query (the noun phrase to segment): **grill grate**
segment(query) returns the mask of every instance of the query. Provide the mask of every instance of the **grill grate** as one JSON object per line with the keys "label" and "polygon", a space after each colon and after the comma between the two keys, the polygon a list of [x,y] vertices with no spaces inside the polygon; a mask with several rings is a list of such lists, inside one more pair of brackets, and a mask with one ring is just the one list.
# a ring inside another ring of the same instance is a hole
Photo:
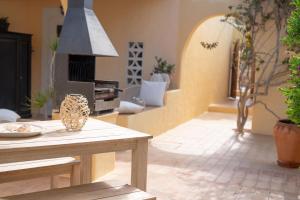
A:
{"label": "grill grate", "polygon": [[93,56],[72,55],[71,55],[69,55],[69,80],[72,81],[92,82],[94,82],[95,78],[95,57]]}

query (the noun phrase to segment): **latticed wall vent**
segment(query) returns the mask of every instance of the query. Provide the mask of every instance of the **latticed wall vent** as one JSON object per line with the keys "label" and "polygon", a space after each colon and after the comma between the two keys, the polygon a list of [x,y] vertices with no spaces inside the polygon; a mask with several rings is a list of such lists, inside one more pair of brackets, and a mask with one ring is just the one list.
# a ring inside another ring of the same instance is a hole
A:
{"label": "latticed wall vent", "polygon": [[143,42],[129,42],[129,54],[127,70],[127,82],[128,86],[140,85],[142,81],[143,66],[144,46]]}

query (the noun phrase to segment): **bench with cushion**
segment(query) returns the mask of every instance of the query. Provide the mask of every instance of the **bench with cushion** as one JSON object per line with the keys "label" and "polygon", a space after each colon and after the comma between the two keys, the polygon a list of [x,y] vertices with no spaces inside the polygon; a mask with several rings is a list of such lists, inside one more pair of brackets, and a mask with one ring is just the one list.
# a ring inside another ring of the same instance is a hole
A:
{"label": "bench with cushion", "polygon": [[62,158],[50,159],[43,160],[31,161],[12,163],[4,164],[0,164],[0,183],[3,183],[23,180],[41,177],[47,177],[47,176],[51,177],[51,188],[55,188],[57,183],[55,179],[57,175],[68,174],[71,176],[70,183],[72,185],[77,185],[80,181],[78,176],[75,175],[79,173],[80,167],[80,162],[74,158],[70,157],[66,157]]}
{"label": "bench with cushion", "polygon": [[46,191],[26,194],[8,197],[3,198],[3,200],[99,200],[97,199],[106,200],[157,200],[154,196],[128,185],[120,184],[112,184],[101,182],[95,183],[83,185],[75,186],[67,188],[63,188]]}
{"label": "bench with cushion", "polygon": [[[181,111],[187,109],[182,106],[183,95],[181,90],[170,90],[166,92],[165,99],[165,106],[161,107],[146,107],[142,112],[135,114],[120,114],[117,119],[117,125],[121,126],[142,132],[145,132],[153,136],[157,136],[175,127],[184,122],[185,116],[177,114],[183,112]],[[124,98],[130,99],[130,95],[129,95]],[[131,92],[133,93],[129,93],[132,94],[135,92]]]}

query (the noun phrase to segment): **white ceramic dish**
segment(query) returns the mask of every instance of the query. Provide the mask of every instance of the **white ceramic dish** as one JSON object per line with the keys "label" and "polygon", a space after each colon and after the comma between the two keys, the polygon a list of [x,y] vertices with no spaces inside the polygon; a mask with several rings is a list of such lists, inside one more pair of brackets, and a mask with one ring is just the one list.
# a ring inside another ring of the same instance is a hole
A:
{"label": "white ceramic dish", "polygon": [[36,136],[42,134],[42,128],[38,126],[34,125],[27,124],[23,123],[6,123],[4,124],[0,124],[0,138],[24,138]]}

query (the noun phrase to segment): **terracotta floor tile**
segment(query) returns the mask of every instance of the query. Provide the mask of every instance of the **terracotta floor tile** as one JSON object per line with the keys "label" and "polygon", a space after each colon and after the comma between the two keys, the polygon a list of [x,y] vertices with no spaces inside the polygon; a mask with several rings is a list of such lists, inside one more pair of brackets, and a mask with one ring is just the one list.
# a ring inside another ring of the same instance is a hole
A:
{"label": "terracotta floor tile", "polygon": [[[238,137],[234,131],[236,116],[231,114],[211,113],[210,112],[181,125],[152,140],[149,146],[148,191],[158,197],[158,200],[208,200],[212,199],[217,200],[239,200],[243,199],[252,200],[300,200],[300,171],[281,168],[276,165],[276,153],[273,138],[269,136],[246,134]],[[16,192],[28,192],[31,190],[41,190],[49,188],[48,179],[44,178],[26,182],[0,185],[0,196]],[[119,152],[117,156],[116,169],[102,179],[117,179],[126,183],[130,182],[130,152]],[[62,180],[62,185],[66,184],[66,180]],[[250,121],[246,126],[250,129]]]}
{"label": "terracotta floor tile", "polygon": [[[246,134],[243,136],[237,136],[233,130],[235,127],[235,116],[230,114],[208,113],[175,128],[158,137],[154,138],[150,145],[149,152],[151,159],[149,163],[148,177],[149,181],[148,186],[148,191],[161,199],[187,200],[191,199],[195,200],[208,199],[233,200],[245,199],[264,200],[274,199],[291,198],[297,196],[299,191],[295,191],[295,187],[300,183],[299,170],[294,170],[284,169],[276,165],[276,155],[273,138],[269,136]],[[117,169],[109,175],[104,178],[109,180],[116,171],[120,175],[124,168],[130,168],[129,159],[126,160],[124,153],[117,154]],[[296,177],[292,182],[285,187],[287,194],[279,186],[289,174]],[[162,179],[158,179],[156,171],[162,171],[168,179],[168,187]],[[121,177],[128,177],[125,171]],[[248,128],[250,128],[250,123],[247,124]],[[155,169],[150,166],[156,165]],[[121,167],[118,163],[122,163]]]}

